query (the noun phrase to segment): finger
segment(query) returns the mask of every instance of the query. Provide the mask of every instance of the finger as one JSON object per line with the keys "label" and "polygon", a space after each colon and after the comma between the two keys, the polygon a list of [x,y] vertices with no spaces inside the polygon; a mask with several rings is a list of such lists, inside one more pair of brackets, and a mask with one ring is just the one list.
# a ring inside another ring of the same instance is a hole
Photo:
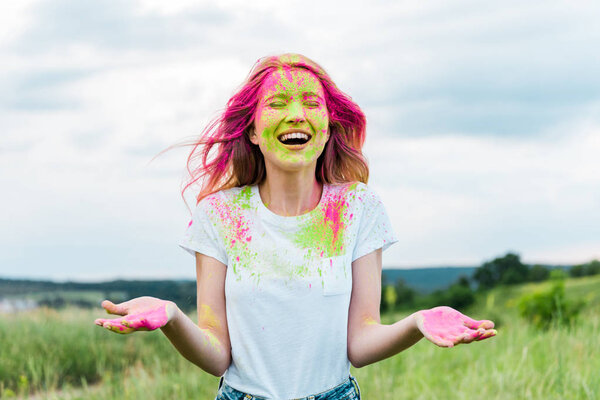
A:
{"label": "finger", "polygon": [[93,322],[97,325],[113,331],[120,333],[128,333],[134,330],[122,324],[122,319],[121,318],[117,319],[97,319]]}
{"label": "finger", "polygon": [[141,319],[134,319],[130,320],[124,319],[121,321],[121,325],[136,330],[148,331],[149,330],[145,323],[145,320]]}
{"label": "finger", "polygon": [[489,329],[493,329],[495,325],[493,321],[487,320],[478,321],[480,322],[480,325],[478,327],[478,328],[482,328],[487,330]]}
{"label": "finger", "polygon": [[113,320],[111,319],[97,319],[93,322],[97,325],[102,327],[108,325],[114,325]]}
{"label": "finger", "polygon": [[135,331],[136,330],[122,325],[120,323],[116,323],[113,321],[106,321],[108,322],[104,323],[103,327],[113,332],[123,334],[127,334]]}
{"label": "finger", "polygon": [[108,300],[104,300],[101,304],[103,308],[108,312],[106,313],[117,315],[126,315],[128,312],[128,302],[121,303],[119,304],[115,304],[112,302]]}
{"label": "finger", "polygon": [[481,336],[485,334],[485,329],[481,328],[477,330],[470,330],[469,332],[465,332],[462,337],[461,339],[461,343],[463,343],[467,344],[479,339]]}
{"label": "finger", "polygon": [[464,322],[466,326],[472,329],[480,329],[478,328],[490,329],[494,328],[494,324],[492,321],[488,320],[475,320],[465,315],[464,316]]}
{"label": "finger", "polygon": [[476,340],[480,341],[497,335],[497,331],[494,329],[488,329],[490,330],[486,330],[484,334],[478,338]]}

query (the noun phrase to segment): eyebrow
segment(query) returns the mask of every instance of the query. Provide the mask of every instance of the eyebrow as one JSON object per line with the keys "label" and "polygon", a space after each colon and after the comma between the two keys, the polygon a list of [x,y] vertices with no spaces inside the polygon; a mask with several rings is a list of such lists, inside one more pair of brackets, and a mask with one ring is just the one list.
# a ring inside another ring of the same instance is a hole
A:
{"label": "eyebrow", "polygon": [[314,92],[304,92],[303,94],[304,98],[309,97],[317,97],[323,101],[324,100],[321,96]]}
{"label": "eyebrow", "polygon": [[270,96],[263,101],[269,101],[274,98],[279,98],[284,99],[288,97],[288,96],[282,93],[278,93],[280,94],[277,94]]}

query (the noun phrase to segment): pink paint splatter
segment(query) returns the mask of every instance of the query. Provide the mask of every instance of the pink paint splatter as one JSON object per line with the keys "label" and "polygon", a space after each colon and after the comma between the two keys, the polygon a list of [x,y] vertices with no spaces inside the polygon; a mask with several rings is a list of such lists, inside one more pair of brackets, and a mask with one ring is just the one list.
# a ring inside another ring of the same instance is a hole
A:
{"label": "pink paint splatter", "polygon": [[211,205],[216,212],[221,221],[223,221],[225,226],[229,226],[231,229],[228,233],[232,234],[231,243],[232,247],[237,241],[246,242],[251,242],[251,237],[249,234],[250,230],[248,222],[241,209],[233,205],[214,199],[211,203]]}
{"label": "pink paint splatter", "polygon": [[342,232],[344,227],[343,217],[342,213],[345,202],[341,195],[340,198],[335,198],[330,200],[326,202],[324,211],[325,223],[329,225],[332,231],[333,235],[333,243],[337,243],[338,238],[341,230]]}

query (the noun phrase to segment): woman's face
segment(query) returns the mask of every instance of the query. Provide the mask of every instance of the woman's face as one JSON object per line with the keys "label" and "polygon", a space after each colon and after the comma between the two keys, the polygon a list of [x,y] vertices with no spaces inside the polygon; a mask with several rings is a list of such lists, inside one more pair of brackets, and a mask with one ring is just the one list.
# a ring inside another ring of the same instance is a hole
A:
{"label": "woman's face", "polygon": [[319,80],[309,71],[302,69],[282,69],[273,72],[264,82],[259,94],[259,100],[254,120],[254,130],[250,135],[250,140],[259,147],[264,157],[266,165],[288,171],[297,171],[314,167],[329,137],[328,129],[329,121],[328,111],[325,102],[324,90]]}

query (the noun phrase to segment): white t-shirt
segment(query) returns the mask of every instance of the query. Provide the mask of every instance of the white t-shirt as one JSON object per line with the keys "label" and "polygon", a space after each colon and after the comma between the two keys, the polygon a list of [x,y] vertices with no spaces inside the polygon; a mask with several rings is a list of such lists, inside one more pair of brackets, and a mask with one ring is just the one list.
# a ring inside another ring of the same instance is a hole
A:
{"label": "white t-shirt", "polygon": [[257,185],[220,191],[203,199],[198,205],[180,246],[192,253],[198,252],[214,258],[227,265],[225,288],[227,320],[231,344],[232,362],[224,376],[225,383],[237,390],[270,399],[289,399],[303,397],[333,388],[349,377],[350,363],[347,356],[347,323],[352,284],[352,261],[379,248],[385,249],[397,240],[386,212],[378,196],[367,186],[361,183],[340,185],[324,185],[322,197],[317,207],[304,215],[287,217],[276,215],[262,203]]}

